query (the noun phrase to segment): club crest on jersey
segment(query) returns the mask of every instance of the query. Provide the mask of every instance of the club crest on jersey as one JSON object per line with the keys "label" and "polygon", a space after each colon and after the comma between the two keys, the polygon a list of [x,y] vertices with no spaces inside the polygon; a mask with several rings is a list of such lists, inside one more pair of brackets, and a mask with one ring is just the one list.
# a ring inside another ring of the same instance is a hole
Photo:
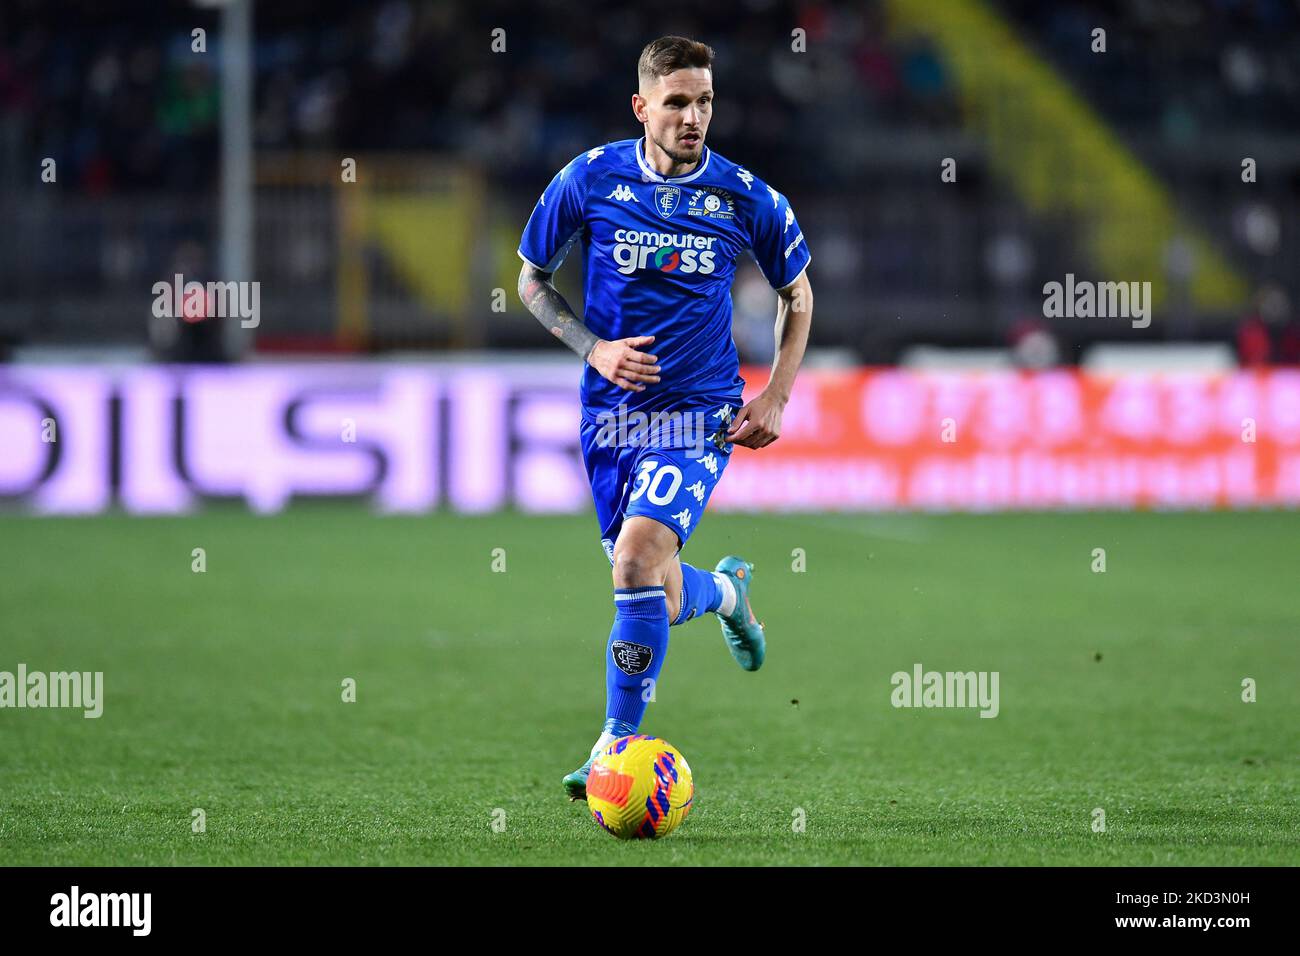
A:
{"label": "club crest on jersey", "polygon": [[671,185],[658,185],[655,191],[655,203],[656,209],[662,218],[669,219],[677,209],[681,198],[681,191],[679,187]]}
{"label": "club crest on jersey", "polygon": [[730,194],[723,190],[710,187],[696,189],[688,203],[688,216],[700,216],[716,219],[734,219],[734,202]]}

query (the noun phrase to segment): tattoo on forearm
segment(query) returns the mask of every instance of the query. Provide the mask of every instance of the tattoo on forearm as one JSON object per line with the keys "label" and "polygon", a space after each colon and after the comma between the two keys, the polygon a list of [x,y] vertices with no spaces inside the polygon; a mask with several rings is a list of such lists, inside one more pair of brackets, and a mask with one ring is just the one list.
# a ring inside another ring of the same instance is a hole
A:
{"label": "tattoo on forearm", "polygon": [[564,299],[551,283],[536,271],[530,271],[521,281],[519,287],[520,298],[532,314],[557,338],[586,361],[598,339],[574,314]]}

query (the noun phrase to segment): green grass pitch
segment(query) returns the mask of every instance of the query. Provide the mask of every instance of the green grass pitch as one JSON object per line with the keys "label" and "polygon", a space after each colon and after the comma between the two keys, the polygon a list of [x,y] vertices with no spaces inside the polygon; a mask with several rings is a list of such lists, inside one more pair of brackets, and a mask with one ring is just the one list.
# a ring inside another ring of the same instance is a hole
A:
{"label": "green grass pitch", "polygon": [[[560,777],[583,760],[603,717],[603,650],[612,613],[609,575],[591,517],[378,517],[358,508],[305,505],[273,518],[220,509],[195,518],[0,519],[0,669],[104,671],[105,709],[98,721],[71,710],[0,709],[0,860],[8,864],[1300,864],[1300,622],[1297,513],[1081,514],[974,516],[708,516],[684,556],[704,566],[733,551],[756,563],[754,604],[770,635],[766,667],[750,675],[733,664],[712,615],[673,630],[670,654],[643,728],[678,745],[696,773],[696,807],[681,829],[662,842],[618,843],[561,794]],[[892,708],[890,675],[920,662],[926,669],[1000,672],[1000,716],[982,720],[974,710]],[[191,572],[191,550],[205,548],[207,572]],[[1092,573],[1093,548],[1106,548],[1106,573]],[[1241,701],[1244,677],[1257,680],[1257,702]],[[342,702],[342,680],[356,679],[357,702]],[[207,832],[192,833],[193,809],[205,811]],[[506,572],[492,572],[494,548],[505,548]],[[1106,832],[1093,832],[1094,807],[1105,811]],[[794,548],[806,554],[806,572],[792,571]]]}

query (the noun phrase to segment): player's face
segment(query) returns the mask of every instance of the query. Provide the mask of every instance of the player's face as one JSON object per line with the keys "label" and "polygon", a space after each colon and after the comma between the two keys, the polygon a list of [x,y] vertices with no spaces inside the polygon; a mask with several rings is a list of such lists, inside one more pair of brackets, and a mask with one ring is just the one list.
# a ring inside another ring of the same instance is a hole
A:
{"label": "player's face", "polygon": [[684,165],[695,163],[700,159],[712,111],[713,97],[711,69],[692,68],[679,70],[657,79],[651,85],[642,89],[636,98],[636,113],[645,125],[646,134],[675,164]]}

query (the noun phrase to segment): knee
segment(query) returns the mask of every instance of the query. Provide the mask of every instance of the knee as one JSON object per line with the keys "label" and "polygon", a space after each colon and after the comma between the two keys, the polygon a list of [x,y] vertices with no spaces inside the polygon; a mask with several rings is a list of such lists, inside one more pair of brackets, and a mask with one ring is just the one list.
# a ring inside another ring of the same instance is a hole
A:
{"label": "knee", "polygon": [[640,587],[663,584],[665,580],[665,570],[656,556],[649,549],[633,544],[616,547],[614,554],[613,579],[615,587]]}

